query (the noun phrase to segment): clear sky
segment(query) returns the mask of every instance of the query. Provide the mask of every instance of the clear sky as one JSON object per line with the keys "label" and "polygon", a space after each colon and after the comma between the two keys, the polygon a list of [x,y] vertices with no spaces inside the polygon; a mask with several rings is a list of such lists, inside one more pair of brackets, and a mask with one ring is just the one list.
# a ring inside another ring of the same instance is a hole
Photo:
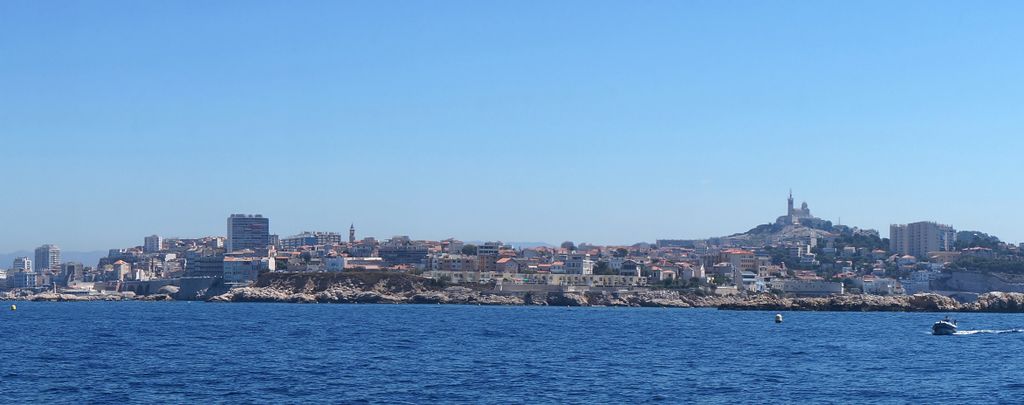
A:
{"label": "clear sky", "polygon": [[144,235],[182,236],[223,235],[229,213],[261,213],[270,217],[272,232],[285,236],[305,230],[344,231],[354,221],[361,236],[439,239],[615,243],[715,236],[740,232],[783,215],[788,188],[818,216],[888,233],[888,224],[932,220],[991,233],[1011,242],[1024,241],[1022,172],[1024,145],[1024,3],[928,1],[364,1],[0,1],[0,172],[0,252],[55,243],[70,251],[141,245]]}

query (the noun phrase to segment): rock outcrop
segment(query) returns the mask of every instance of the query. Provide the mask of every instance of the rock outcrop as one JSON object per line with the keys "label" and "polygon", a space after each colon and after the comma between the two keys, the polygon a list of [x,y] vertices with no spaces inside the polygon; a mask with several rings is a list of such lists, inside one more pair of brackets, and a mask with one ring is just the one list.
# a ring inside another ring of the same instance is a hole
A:
{"label": "rock outcrop", "polygon": [[64,294],[47,292],[21,297],[25,300],[30,301],[70,302],[99,301],[118,301],[134,299],[133,295],[110,294],[98,295],[82,295]]}
{"label": "rock outcrop", "polygon": [[803,311],[878,311],[901,312],[945,312],[962,310],[963,306],[951,298],[936,294],[916,294],[908,296],[847,295],[807,298],[787,298],[768,295],[759,295],[717,305],[721,309],[744,310]]}
{"label": "rock outcrop", "polygon": [[[592,291],[580,292],[546,292],[542,291],[511,293],[494,291],[494,286],[489,284],[448,285],[412,274],[378,273],[269,273],[262,275],[255,285],[227,290],[219,285],[202,286],[207,291],[218,291],[206,300],[213,302],[345,303],[379,303],[499,305],[584,306],[715,308],[727,310],[814,311],[888,311],[913,312],[1024,312],[1024,293],[1010,293],[992,292],[979,295],[976,301],[965,303],[937,294],[918,294],[906,296],[847,295],[807,298],[790,298],[770,294],[721,296],[690,294],[672,290],[644,289],[625,292]],[[181,299],[185,289],[173,286],[163,286],[154,295],[136,296],[130,292],[87,296],[44,292],[35,294],[25,291],[13,291],[0,294],[0,300],[51,301],[141,300],[154,301]],[[186,295],[189,300],[198,290],[192,287]]]}
{"label": "rock outcrop", "polygon": [[1024,294],[1018,293],[988,292],[990,293],[981,294],[975,302],[963,305],[963,310],[967,311],[982,312],[1008,312],[1017,313],[1024,312]]}

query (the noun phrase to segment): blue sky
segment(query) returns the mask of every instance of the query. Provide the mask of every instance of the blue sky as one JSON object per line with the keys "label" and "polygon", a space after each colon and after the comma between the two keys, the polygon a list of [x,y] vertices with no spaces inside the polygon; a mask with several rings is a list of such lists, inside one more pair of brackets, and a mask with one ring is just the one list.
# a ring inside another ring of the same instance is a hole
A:
{"label": "blue sky", "polygon": [[783,214],[789,187],[820,217],[887,231],[888,223],[932,220],[989,232],[1013,242],[1024,240],[1020,214],[1024,107],[1022,2],[910,2],[548,1],[64,2],[0,1],[0,131],[4,196],[0,200],[0,252],[56,243],[71,251],[139,245],[144,235],[191,236],[225,233],[225,218],[234,211],[271,216],[272,231],[286,236],[304,230],[345,231],[352,221],[363,235],[476,240],[624,243],[661,238],[699,238],[740,232]]}

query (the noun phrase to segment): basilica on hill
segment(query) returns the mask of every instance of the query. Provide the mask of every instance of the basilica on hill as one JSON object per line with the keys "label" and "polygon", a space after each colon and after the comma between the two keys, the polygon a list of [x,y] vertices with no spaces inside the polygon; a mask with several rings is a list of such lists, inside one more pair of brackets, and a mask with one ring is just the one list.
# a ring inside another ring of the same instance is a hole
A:
{"label": "basilica on hill", "polygon": [[778,217],[775,224],[779,226],[796,225],[801,225],[818,228],[827,221],[814,217],[811,213],[807,203],[803,202],[800,208],[795,208],[791,189],[789,195],[787,202],[787,215]]}

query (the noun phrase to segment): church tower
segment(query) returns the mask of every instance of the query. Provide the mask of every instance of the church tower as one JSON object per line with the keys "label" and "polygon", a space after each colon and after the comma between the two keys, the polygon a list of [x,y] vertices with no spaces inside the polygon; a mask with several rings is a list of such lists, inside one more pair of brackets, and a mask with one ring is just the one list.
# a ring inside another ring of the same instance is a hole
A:
{"label": "church tower", "polygon": [[790,188],[788,200],[787,215],[791,217],[794,215],[794,200],[792,195],[792,191]]}
{"label": "church tower", "polygon": [[351,244],[355,243],[355,232],[354,223],[350,225],[349,234],[349,243]]}

